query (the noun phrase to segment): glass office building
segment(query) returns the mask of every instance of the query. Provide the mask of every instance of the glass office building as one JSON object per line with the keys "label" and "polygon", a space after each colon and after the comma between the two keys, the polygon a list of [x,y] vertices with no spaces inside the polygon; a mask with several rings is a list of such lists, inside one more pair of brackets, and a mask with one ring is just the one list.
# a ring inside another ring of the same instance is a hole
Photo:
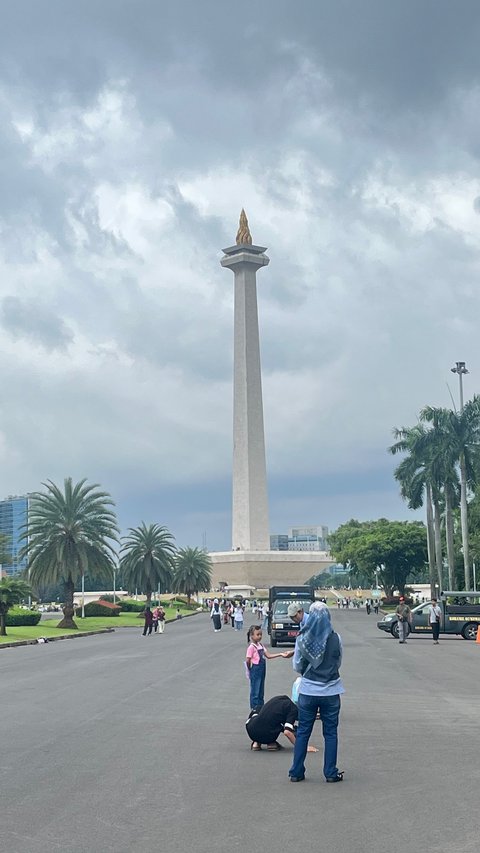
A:
{"label": "glass office building", "polygon": [[25,542],[21,538],[23,526],[27,523],[28,515],[28,496],[10,496],[9,498],[0,502],[0,535],[5,538],[2,549],[7,555],[2,564],[2,574],[13,575],[27,567],[27,558],[19,559],[19,553]]}
{"label": "glass office building", "polygon": [[270,550],[281,551],[288,551],[288,535],[284,534],[271,534],[270,537]]}
{"label": "glass office building", "polygon": [[286,534],[276,534],[270,536],[270,550],[307,551],[328,551],[328,527],[325,525],[318,526],[300,527],[290,528],[288,535]]}

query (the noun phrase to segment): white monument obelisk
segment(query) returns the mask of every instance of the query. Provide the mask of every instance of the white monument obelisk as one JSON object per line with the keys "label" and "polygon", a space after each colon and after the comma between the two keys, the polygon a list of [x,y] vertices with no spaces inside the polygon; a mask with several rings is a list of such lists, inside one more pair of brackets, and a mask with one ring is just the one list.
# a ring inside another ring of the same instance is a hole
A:
{"label": "white monument obelisk", "polygon": [[235,246],[223,250],[222,266],[230,268],[234,274],[234,360],[233,463],[232,549],[243,551],[266,551],[270,550],[268,506],[262,392],[256,281],[256,271],[269,263],[265,248],[253,245],[246,215],[242,208]]}

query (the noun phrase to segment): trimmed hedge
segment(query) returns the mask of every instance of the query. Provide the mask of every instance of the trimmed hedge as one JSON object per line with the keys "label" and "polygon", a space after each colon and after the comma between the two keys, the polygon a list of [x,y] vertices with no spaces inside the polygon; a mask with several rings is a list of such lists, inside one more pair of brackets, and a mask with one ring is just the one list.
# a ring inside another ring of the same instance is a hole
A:
{"label": "trimmed hedge", "polygon": [[139,602],[134,600],[128,599],[124,599],[119,602],[120,609],[124,612],[135,612],[140,613],[145,610],[145,602]]}
{"label": "trimmed hedge", "polygon": [[[121,610],[119,606],[106,601],[93,601],[84,606],[85,617],[89,616],[112,617],[118,616]],[[82,616],[82,608],[81,606],[76,609],[76,615],[80,617]]]}
{"label": "trimmed hedge", "polygon": [[17,609],[10,609],[6,615],[6,627],[32,626],[37,625],[40,621],[42,614],[36,611],[32,611]]}

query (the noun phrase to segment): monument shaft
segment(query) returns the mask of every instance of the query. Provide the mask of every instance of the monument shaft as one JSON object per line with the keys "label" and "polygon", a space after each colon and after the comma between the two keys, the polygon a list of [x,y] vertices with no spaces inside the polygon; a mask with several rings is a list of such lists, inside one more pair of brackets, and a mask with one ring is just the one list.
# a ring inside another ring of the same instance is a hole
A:
{"label": "monument shaft", "polygon": [[262,391],[256,282],[256,270],[270,263],[262,247],[241,244],[226,250],[221,266],[231,267],[235,277],[234,320],[234,397],[233,430],[234,435],[233,464],[232,545],[234,550],[259,551],[269,550],[269,526]]}

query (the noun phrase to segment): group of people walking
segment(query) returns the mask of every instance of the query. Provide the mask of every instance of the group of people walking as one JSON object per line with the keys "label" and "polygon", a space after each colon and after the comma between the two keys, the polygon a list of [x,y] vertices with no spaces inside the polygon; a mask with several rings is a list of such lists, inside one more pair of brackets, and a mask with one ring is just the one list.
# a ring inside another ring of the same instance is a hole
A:
{"label": "group of people walking", "polygon": [[160,605],[155,607],[152,612],[150,606],[146,606],[144,613],[144,621],[143,636],[150,635],[153,633],[163,633],[165,626],[165,609]]}
{"label": "group of people walking", "polygon": [[210,616],[212,620],[214,631],[216,632],[221,631],[222,625],[229,625],[237,631],[243,631],[244,619],[245,606],[239,601],[220,604],[219,598],[215,598],[211,606]]}
{"label": "group of people walking", "polygon": [[344,597],[344,598],[337,597],[337,609],[343,608],[348,610],[351,606],[354,609],[359,609],[365,606],[366,615],[370,615],[372,611],[377,615],[379,611],[379,602],[378,598],[372,599],[366,599],[364,603],[362,598],[357,599],[357,598]]}

